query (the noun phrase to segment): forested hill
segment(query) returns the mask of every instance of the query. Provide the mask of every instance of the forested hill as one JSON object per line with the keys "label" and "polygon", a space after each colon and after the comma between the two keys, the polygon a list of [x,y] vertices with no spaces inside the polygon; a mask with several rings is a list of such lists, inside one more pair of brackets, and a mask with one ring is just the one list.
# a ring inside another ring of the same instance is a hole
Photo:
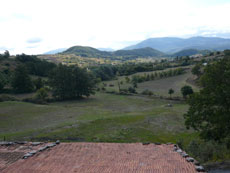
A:
{"label": "forested hill", "polygon": [[64,54],[74,54],[83,57],[90,57],[101,58],[122,56],[123,57],[131,57],[135,58],[142,57],[160,57],[165,55],[165,54],[159,51],[152,48],[147,47],[145,48],[130,50],[120,50],[112,52],[102,51],[99,50],[91,47],[78,46],[74,46],[70,48],[63,52],[61,53]]}
{"label": "forested hill", "polygon": [[97,58],[101,57],[104,58],[102,57],[107,57],[111,56],[111,53],[110,52],[102,51],[99,50],[91,47],[79,46],[73,46],[66,50],[67,51],[62,52],[62,54],[73,54],[83,57],[93,57]]}

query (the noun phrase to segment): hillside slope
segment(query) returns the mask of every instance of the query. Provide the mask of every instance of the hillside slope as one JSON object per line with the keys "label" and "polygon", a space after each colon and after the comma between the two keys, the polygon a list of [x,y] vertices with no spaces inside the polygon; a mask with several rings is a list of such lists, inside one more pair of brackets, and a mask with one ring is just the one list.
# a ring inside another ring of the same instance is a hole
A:
{"label": "hillside slope", "polygon": [[105,58],[121,56],[122,57],[136,58],[141,57],[160,57],[164,55],[166,55],[165,54],[155,49],[147,47],[145,48],[136,49],[132,50],[120,50],[112,52],[102,51],[99,50],[91,47],[78,46],[74,46],[70,48],[63,52],[61,53],[64,54],[74,54],[78,56],[85,57],[86,57]]}

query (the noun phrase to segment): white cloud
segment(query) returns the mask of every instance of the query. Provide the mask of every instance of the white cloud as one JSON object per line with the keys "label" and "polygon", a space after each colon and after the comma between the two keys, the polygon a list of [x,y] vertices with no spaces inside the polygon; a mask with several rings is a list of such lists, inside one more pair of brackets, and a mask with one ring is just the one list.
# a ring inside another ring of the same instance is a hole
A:
{"label": "white cloud", "polygon": [[[8,0],[0,3],[2,7],[0,13],[0,23],[1,27],[0,34],[0,47],[5,47],[10,49],[14,48],[13,53],[26,53],[33,54],[42,53],[50,50],[62,47],[69,47],[75,45],[84,45],[96,47],[109,47],[117,49],[127,45],[128,42],[134,42],[151,37],[176,36],[183,37],[191,36],[200,33],[201,27],[203,31],[219,33],[230,32],[230,23],[226,21],[230,16],[230,2],[214,1],[216,0],[207,1],[189,0],[121,0],[44,0],[34,1],[36,0]],[[36,46],[31,46],[26,42],[32,38],[42,38],[42,42],[36,44]]]}

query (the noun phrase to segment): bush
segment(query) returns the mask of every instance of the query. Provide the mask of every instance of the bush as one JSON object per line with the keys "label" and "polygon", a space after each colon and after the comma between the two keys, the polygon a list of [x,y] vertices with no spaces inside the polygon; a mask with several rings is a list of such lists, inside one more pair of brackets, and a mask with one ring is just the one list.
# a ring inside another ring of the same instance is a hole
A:
{"label": "bush", "polygon": [[37,90],[35,98],[38,100],[42,101],[42,102],[46,101],[47,96],[48,98],[48,93],[46,89],[44,88],[39,88],[41,89]]}
{"label": "bush", "polygon": [[147,89],[143,91],[142,94],[145,95],[149,95],[149,96],[153,95],[153,92]]}
{"label": "bush", "polygon": [[14,97],[8,95],[2,94],[4,95],[0,95],[0,102],[7,101],[16,101],[18,100]]}
{"label": "bush", "polygon": [[228,150],[225,144],[215,143],[217,142],[211,141],[206,142],[204,141],[192,140],[188,146],[187,148],[187,152],[193,157],[195,158],[202,163],[204,163],[210,161],[214,161],[222,159],[224,159],[225,155],[226,155],[226,151],[228,151]]}
{"label": "bush", "polygon": [[135,88],[133,87],[129,87],[128,90],[129,93],[137,93]]}

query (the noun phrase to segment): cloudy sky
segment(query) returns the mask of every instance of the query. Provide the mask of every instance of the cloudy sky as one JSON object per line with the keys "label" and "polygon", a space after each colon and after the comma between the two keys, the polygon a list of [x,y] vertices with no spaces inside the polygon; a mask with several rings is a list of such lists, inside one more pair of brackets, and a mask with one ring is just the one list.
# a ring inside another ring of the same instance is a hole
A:
{"label": "cloudy sky", "polygon": [[184,38],[194,36],[220,36],[230,38],[230,24],[229,20],[230,16],[230,0],[19,0],[4,0],[0,2],[1,6],[0,15],[0,51],[7,49],[13,54],[25,53],[30,54],[36,54],[43,53],[50,50],[60,48],[66,48],[76,45],[91,46],[97,48],[109,48],[118,49],[151,37],[158,37],[175,36]]}

